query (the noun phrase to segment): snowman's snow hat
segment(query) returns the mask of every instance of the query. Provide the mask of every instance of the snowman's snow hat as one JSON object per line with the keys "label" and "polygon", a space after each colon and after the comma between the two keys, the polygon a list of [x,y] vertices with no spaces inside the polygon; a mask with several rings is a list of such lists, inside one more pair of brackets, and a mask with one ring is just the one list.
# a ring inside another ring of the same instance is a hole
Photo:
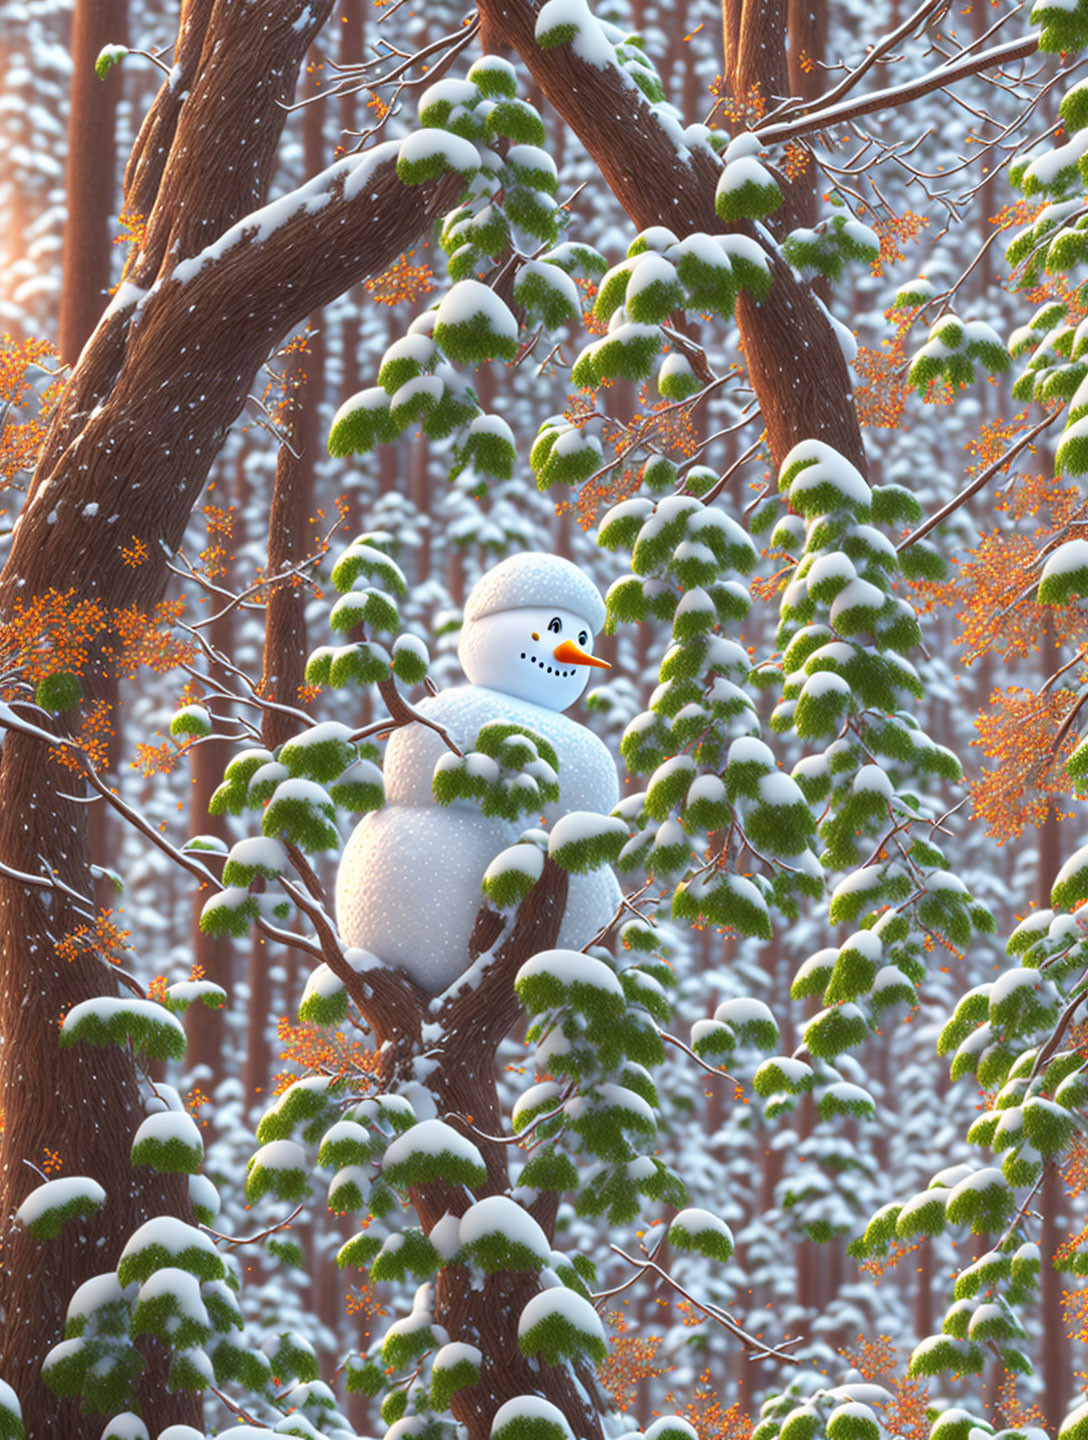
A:
{"label": "snowman's snow hat", "polygon": [[561,557],[541,552],[525,552],[507,558],[482,576],[472,588],[465,607],[464,618],[466,623],[476,621],[494,613],[531,607],[554,608],[568,611],[587,621],[595,634],[603,627],[606,614],[605,605],[595,585],[576,565]]}

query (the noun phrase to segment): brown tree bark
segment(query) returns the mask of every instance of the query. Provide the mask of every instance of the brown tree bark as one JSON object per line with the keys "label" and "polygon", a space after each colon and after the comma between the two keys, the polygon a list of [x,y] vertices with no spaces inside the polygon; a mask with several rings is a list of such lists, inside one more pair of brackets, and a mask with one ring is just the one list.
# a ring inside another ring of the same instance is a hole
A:
{"label": "brown tree bark", "polygon": [[[318,438],[316,408],[307,374],[312,358],[301,352],[294,363],[294,388],[288,427],[278,454],[268,528],[267,575],[271,581],[286,574],[305,557],[313,491],[313,458]],[[261,694],[278,706],[298,708],[308,647],[305,616],[306,586],[289,578],[273,583],[266,602],[264,663],[261,681]],[[283,744],[301,730],[301,721],[283,709],[268,709],[262,714],[262,739],[269,750]]]}
{"label": "brown tree bark", "polygon": [[[714,210],[714,193],[720,171],[718,162],[698,149],[682,157],[647,102],[608,71],[583,62],[567,45],[542,50],[534,40],[534,13],[529,6],[482,0],[479,11],[522,59],[548,101],[576,133],[628,215],[639,229],[663,224],[681,236],[698,231],[721,233],[725,228]],[[866,463],[845,358],[825,312],[778,255],[767,253],[774,283],[764,302],[742,293],[736,313],[752,385],[759,401],[771,452],[777,466],[796,442],[813,437],[831,445],[865,473]],[[736,226],[738,232],[754,234],[751,226]],[[744,49],[744,37],[738,33],[737,46]]]}
{"label": "brown tree bark", "polygon": [[1040,1307],[1041,1365],[1043,1389],[1041,1406],[1046,1424],[1056,1432],[1067,1414],[1074,1389],[1072,1350],[1065,1313],[1064,1296],[1067,1284],[1066,1277],[1053,1267],[1053,1258],[1061,1244],[1068,1240],[1069,1225],[1062,1220],[1066,1197],[1058,1164],[1047,1164],[1040,1196],[1041,1223],[1040,1246],[1042,1257]]}
{"label": "brown tree bark", "polygon": [[[479,1133],[496,1135],[503,1127],[495,1076],[497,1048],[522,1012],[512,984],[518,969],[529,957],[555,944],[566,900],[567,876],[548,858],[542,876],[521,906],[505,939],[499,914],[483,906],[473,940],[495,946],[480,984],[451,995],[436,1013],[428,998],[403,972],[371,969],[361,976],[347,965],[331,932],[321,935],[326,960],[374,1031],[375,1044],[382,1050],[382,1080],[390,1085],[415,1074],[425,1021],[428,1029],[427,1053],[431,1068],[427,1083],[440,1114],[480,1146],[488,1174],[480,1196],[441,1183],[412,1191],[412,1202],[426,1233],[446,1214],[462,1215],[475,1198],[509,1192],[508,1147],[481,1141]],[[542,1395],[565,1414],[579,1440],[600,1440],[599,1407],[591,1401],[595,1383],[591,1370],[572,1376],[565,1365],[543,1365],[524,1356],[517,1345],[516,1318],[540,1285],[532,1272],[499,1271],[472,1285],[463,1266],[446,1266],[437,1280],[434,1317],[453,1339],[469,1340],[482,1350],[483,1366],[479,1383],[456,1392],[452,1402],[454,1417],[467,1427],[468,1440],[487,1440],[495,1413],[506,1401],[521,1395]],[[558,1197],[545,1191],[529,1212],[553,1239]],[[381,687],[387,700],[395,700],[387,682]],[[484,951],[472,948],[469,959],[474,960]]]}
{"label": "brown tree bark", "polygon": [[790,78],[785,43],[788,30],[789,0],[723,0],[723,29],[725,77],[736,99],[742,102],[758,97],[769,110],[790,93]]}
{"label": "brown tree bark", "polygon": [[[312,368],[313,356],[301,350],[294,355],[285,377],[291,395],[285,417],[285,431],[278,455],[268,522],[266,574],[271,579],[285,574],[305,556],[307,544],[307,521],[312,509],[313,461],[318,441],[316,416],[307,377]],[[271,585],[266,602],[261,695],[278,706],[298,708],[308,646],[305,619],[305,587],[288,579]],[[267,1036],[272,996],[267,973],[272,959],[263,936],[254,932],[247,962],[249,992],[243,1084],[247,1105],[268,1085],[273,1057]],[[263,745],[273,750],[299,732],[302,722],[287,709],[265,709],[261,723]]]}
{"label": "brown tree bark", "polygon": [[[72,62],[65,183],[67,208],[64,236],[57,346],[62,360],[73,366],[107,303],[113,246],[111,228],[116,210],[116,111],[122,84],[121,72],[116,69],[100,81],[95,72],[95,62],[104,45],[125,42],[128,0],[77,0],[73,14],[70,50]],[[91,856],[99,866],[114,867],[120,840],[118,827],[104,802],[96,802],[89,811]],[[121,755],[121,723],[119,687],[115,676],[105,679],[105,698],[111,707],[112,726],[108,742],[107,769],[114,772]],[[96,902],[104,909],[113,904],[112,884],[105,878],[96,888]]]}
{"label": "brown tree bark", "polygon": [[255,931],[251,938],[251,945],[247,963],[248,995],[246,1023],[246,1047],[243,1071],[243,1091],[247,1111],[253,1108],[257,1097],[265,1092],[271,1069],[271,1050],[268,1039],[268,1032],[271,991],[268,975],[270,955],[264,936]]}
{"label": "brown tree bark", "polygon": [[[819,93],[822,73],[818,67],[825,57],[828,23],[828,0],[788,0],[788,50],[786,55],[789,93],[807,100],[815,99]],[[810,156],[807,169],[788,184],[787,203],[791,227],[811,227],[817,218],[815,165]],[[826,286],[816,291],[826,303],[830,286]]]}
{"label": "brown tree bark", "polygon": [[58,343],[61,359],[73,365],[104,309],[110,277],[112,244],[110,229],[115,211],[115,119],[122,78],[116,69],[102,80],[95,75],[95,62],[103,46],[125,40],[127,0],[77,0],[73,14],[71,48],[72,67],[66,172],[67,215],[65,224]]}
{"label": "brown tree bark", "polygon": [[[341,322],[340,337],[342,372],[341,388],[338,403],[342,403],[364,387],[360,359],[360,348],[362,341],[361,311],[359,306],[345,307]],[[342,67],[363,61],[366,20],[364,0],[347,0],[338,7],[342,17],[339,35],[339,62]],[[349,89],[340,96],[338,114],[341,147],[350,151],[356,143],[359,126],[360,97]],[[347,489],[349,526],[354,533],[362,529],[360,489],[357,476]],[[386,456],[394,453],[392,445],[381,449],[378,464],[384,465]]]}
{"label": "brown tree bark", "polygon": [[[372,171],[363,196],[345,193],[346,169],[325,172],[322,208],[300,207],[266,236],[251,229],[186,272],[175,270],[263,202],[300,63],[332,0],[269,0],[260,6],[192,0],[183,8],[174,83],[164,86],[141,132],[128,172],[126,206],[149,216],[146,245],[128,291],[102,320],[85,350],[46,442],[0,583],[0,618],[58,581],[107,608],[152,606],[164,592],[167,559],[176,549],[227,428],[238,413],[258,367],[280,336],[355,280],[386,267],[455,196],[460,183],[454,176],[404,191],[388,158]],[[110,974],[96,958],[58,964],[54,944],[82,918],[64,892],[31,890],[6,879],[0,885],[0,1087],[7,1115],[0,1150],[0,1198],[10,1282],[0,1336],[5,1378],[22,1398],[28,1436],[97,1440],[103,1418],[82,1416],[44,1391],[37,1374],[43,1353],[59,1336],[64,1308],[76,1284],[113,1265],[126,1236],[152,1212],[190,1213],[183,1185],[128,1169],[128,1147],[142,1108],[141,1085],[129,1056],[119,1050],[56,1049],[56,1019],[74,1003],[113,990]],[[85,894],[88,856],[85,814],[65,797],[74,780],[38,741],[8,732],[0,756],[0,861],[21,871],[50,876]],[[34,1242],[9,1219],[37,1179],[23,1161],[40,1159],[45,1144],[63,1154],[67,1173],[95,1176],[111,1195],[107,1222],[82,1223],[46,1245]],[[144,1417],[152,1432],[197,1414],[193,1399],[166,1394],[161,1361],[140,1387]],[[148,560],[137,568],[122,563],[119,551],[135,534],[149,546]],[[102,665],[97,659],[84,679],[85,692],[100,693]]]}

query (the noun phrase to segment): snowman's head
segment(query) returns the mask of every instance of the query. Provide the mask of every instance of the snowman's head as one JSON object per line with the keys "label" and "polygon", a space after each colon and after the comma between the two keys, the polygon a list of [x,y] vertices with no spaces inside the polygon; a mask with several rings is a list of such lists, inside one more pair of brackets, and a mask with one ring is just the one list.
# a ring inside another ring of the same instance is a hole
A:
{"label": "snowman's head", "polygon": [[465,625],[458,652],[462,667],[472,684],[515,696],[552,710],[563,711],[575,702],[586,686],[592,667],[609,668],[608,663],[592,655],[593,638],[588,621],[568,610],[527,607],[497,612]]}
{"label": "snowman's head", "polygon": [[556,556],[530,552],[509,558],[483,576],[469,596],[457,655],[471,684],[505,693],[555,711],[565,710],[582,694],[593,667],[608,668],[608,663],[592,655],[594,634],[604,622],[604,607],[597,589],[579,568]]}

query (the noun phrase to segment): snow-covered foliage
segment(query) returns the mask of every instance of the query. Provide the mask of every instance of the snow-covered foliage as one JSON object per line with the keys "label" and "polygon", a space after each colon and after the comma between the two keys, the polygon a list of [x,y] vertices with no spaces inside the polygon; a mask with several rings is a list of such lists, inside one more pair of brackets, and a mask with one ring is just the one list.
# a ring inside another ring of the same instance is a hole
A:
{"label": "snow-covered foliage", "polygon": [[[324,311],[321,419],[330,439],[306,513],[343,501],[356,537],[294,573],[314,648],[297,694],[259,672],[253,598],[269,594],[263,536],[271,460],[234,440],[215,484],[244,490],[235,577],[253,562],[253,590],[217,617],[184,696],[140,694],[128,713],[176,759],[227,758],[209,813],[188,816],[192,839],[154,851],[145,833],[121,858],[141,949],[131,990],[72,1006],[59,1030],[61,1047],[117,1046],[181,1085],[186,1046],[229,996],[220,1061],[189,1078],[214,1091],[207,1130],[164,1082],[128,1137],[132,1166],[187,1179],[198,1224],[156,1213],[71,1300],[64,1336],[45,1355],[45,1382],[123,1440],[147,1434],[138,1399],[145,1346],[169,1351],[171,1390],[205,1396],[213,1431],[242,1440],[269,1433],[453,1440],[481,1393],[508,1396],[489,1418],[491,1440],[572,1440],[583,1400],[611,1436],[693,1440],[688,1421],[649,1413],[693,1388],[705,1361],[728,1378],[740,1340],[800,1331],[823,1376],[791,1376],[772,1349],[751,1388],[758,1440],[885,1440],[890,1391],[855,1378],[833,1385],[834,1349],[863,1329],[915,1345],[911,1370],[933,1386],[932,1440],[1023,1435],[944,1404],[946,1377],[977,1374],[994,1355],[1034,1393],[1038,1283],[1051,1261],[1034,1242],[1029,1201],[1078,1140],[1085,1095],[1079,1030],[1088,849],[1073,844],[1050,895],[1011,935],[1007,968],[984,938],[1034,856],[993,857],[952,818],[962,780],[946,624],[919,613],[966,530],[954,519],[927,540],[907,533],[951,494],[962,421],[872,437],[869,473],[813,434],[782,457],[773,483],[747,505],[734,478],[766,445],[737,460],[736,432],[757,416],[734,370],[738,315],[756,315],[790,274],[853,355],[877,328],[894,234],[882,205],[783,222],[798,157],[761,134],[791,119],[737,113],[737,135],[682,122],[665,97],[714,81],[720,57],[689,61],[718,18],[713,6],[645,7],[646,41],[629,31],[627,8],[550,0],[533,17],[538,51],[615,81],[672,140],[682,191],[698,154],[714,164],[706,202],[723,233],[655,223],[637,233],[598,197],[578,203],[588,158],[528,95],[526,67],[492,56],[454,65],[418,96],[418,125],[394,105],[381,144],[337,164],[361,205],[378,152],[417,195],[439,180],[461,191],[436,228],[445,271],[413,321],[337,300]],[[605,587],[609,676],[586,698],[590,722],[628,769],[622,801],[578,795],[594,765],[615,779],[605,745],[579,751],[498,704],[460,727],[442,720],[469,583],[494,560],[561,551],[576,562],[591,632]],[[901,352],[899,372],[921,402],[958,397],[966,410],[1017,361],[1013,399],[1066,411],[1055,462],[1067,477],[1088,473],[1088,324],[1048,300],[1004,342],[992,295],[970,291],[934,305],[945,260],[898,286],[894,309],[927,327]],[[1085,83],[1062,100],[1062,125],[1011,168],[1024,193],[1008,258],[1025,290],[1053,280],[1075,296],[1084,257]],[[609,1298],[635,1276],[678,1286],[695,1325],[633,1311],[672,1371],[645,1384],[639,1417],[609,1415],[589,1374],[607,1356]],[[330,875],[357,820],[386,826],[397,808],[421,814],[404,866],[378,885],[414,964],[351,935]],[[37,1241],[59,1245],[108,1222],[113,1191],[73,1165],[25,1198],[16,1218]],[[922,1243],[917,1315],[965,1230],[978,1238],[937,1334],[914,1336],[902,1273],[864,1292],[845,1252],[871,1266]],[[1063,627],[1088,592],[1088,543],[1076,510],[1024,583]],[[471,1114],[448,1072],[492,1071],[495,1047],[463,1050],[474,1020],[515,1025],[520,1002],[530,1050],[507,1040],[498,1099]],[[250,1134],[242,1070],[281,1012],[297,1010],[303,1029],[280,1023],[291,1072]],[[200,954],[229,957],[213,977],[151,982],[152,973],[188,974],[191,940],[161,859],[185,862],[199,894]],[[1036,0],[1042,50],[1067,51],[1088,37],[1083,7]],[[175,835],[169,778],[149,771],[117,784]],[[539,906],[583,919],[502,970]],[[85,690],[66,670],[33,691],[42,710],[72,719]],[[882,20],[848,5],[832,26],[872,49]],[[504,1356],[450,1299],[503,1317]],[[407,975],[398,1026],[381,1029],[368,1010]],[[0,1439],[23,1435],[19,1398],[0,1382]],[[230,227],[222,253],[287,211],[282,205]],[[31,313],[38,254],[12,262]],[[947,1095],[928,1058],[938,1044],[960,1086]],[[238,1264],[238,1230],[255,1230],[259,1262]],[[227,1426],[213,1386],[256,1422]],[[1088,738],[1067,762],[1074,780],[1088,781]],[[454,958],[440,954],[435,913],[457,934]],[[222,625],[234,625],[235,672],[218,652]],[[296,136],[283,151],[291,186],[303,160]],[[465,912],[454,924],[446,899],[454,871]],[[1069,1415],[1061,1440],[1083,1440],[1084,1410]],[[1085,1268],[1079,1241],[1059,1261],[1073,1276]],[[195,1440],[201,1431],[175,1424],[158,1440]],[[103,75],[130,52],[120,45],[100,54]],[[555,1382],[570,1413],[539,1394]],[[351,1313],[328,1314],[346,1284]]]}

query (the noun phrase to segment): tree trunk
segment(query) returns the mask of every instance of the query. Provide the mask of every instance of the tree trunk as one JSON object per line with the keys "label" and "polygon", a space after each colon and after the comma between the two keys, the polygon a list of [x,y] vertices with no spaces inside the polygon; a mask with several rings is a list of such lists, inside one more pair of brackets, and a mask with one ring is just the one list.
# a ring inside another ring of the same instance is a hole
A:
{"label": "tree trunk", "polygon": [[95,72],[95,61],[105,45],[125,40],[127,0],[75,0],[71,46],[72,66],[66,174],[67,215],[65,225],[58,343],[61,359],[73,365],[104,309],[110,278],[112,244],[111,227],[115,211],[115,114],[121,87],[121,73],[117,70],[100,80]]}
{"label": "tree trunk", "polygon": [[[318,442],[316,395],[308,377],[320,373],[324,355],[299,351],[294,355],[286,379],[291,391],[284,438],[279,450],[269,519],[266,574],[271,578],[285,573],[305,557],[308,521],[312,509],[314,477],[313,468]],[[264,655],[260,691],[264,698],[285,709],[266,709],[262,715],[262,741],[272,751],[300,732],[302,722],[288,711],[299,707],[308,647],[305,615],[306,587],[288,580],[273,585],[266,601]],[[254,932],[248,962],[249,991],[244,1089],[247,1105],[268,1084],[272,1058],[267,1036],[272,994],[267,975],[271,959],[263,938]],[[287,995],[288,1009],[295,997]]]}
{"label": "tree trunk", "polygon": [[[230,741],[204,739],[191,750],[189,813],[192,834],[207,833],[229,843],[231,836],[227,816],[209,814],[209,803],[233,751]],[[199,1004],[191,1006],[185,1016],[187,1043],[186,1063],[195,1084],[212,1099],[223,1074],[224,1012]],[[230,991],[234,947],[229,935],[212,936],[201,932],[200,917],[204,905],[210,897],[206,888],[193,894],[190,928],[194,964],[200,966],[206,979]],[[218,614],[208,628],[208,639],[220,654],[230,655],[233,626],[233,611]],[[222,600],[213,596],[212,605],[223,606]],[[221,713],[225,705],[219,701],[214,708]],[[208,1118],[214,1128],[214,1108]]]}
{"label": "tree trunk", "polygon": [[[815,99],[819,95],[822,73],[819,67],[825,56],[828,25],[828,0],[788,0],[788,47],[787,59],[790,95],[807,100]],[[811,155],[806,170],[789,183],[787,197],[791,228],[810,227],[816,222],[816,170]],[[830,288],[825,282],[824,290],[817,291],[826,304]]]}
{"label": "tree trunk", "polygon": [[[1040,1282],[1040,1312],[1042,1347],[1042,1409],[1047,1425],[1056,1431],[1065,1417],[1073,1386],[1072,1351],[1064,1311],[1065,1276],[1053,1266],[1053,1259],[1062,1243],[1068,1239],[1068,1225],[1063,1222],[1065,1196],[1059,1165],[1048,1163],[1040,1194],[1042,1268]],[[1051,890],[1063,860],[1063,842],[1058,814],[1051,810],[1039,831],[1039,844],[1035,902],[1041,908],[1049,908]],[[1040,651],[1040,667],[1043,680],[1049,678],[1062,662],[1051,624],[1045,622]]]}
{"label": "tree trunk", "polygon": [[[65,221],[57,350],[62,360],[73,366],[107,304],[113,246],[111,230],[116,210],[116,111],[123,81],[119,68],[100,80],[95,72],[95,62],[104,45],[125,42],[128,0],[77,0],[73,12],[71,44],[72,74],[69,102],[67,157],[65,183],[67,212]],[[97,798],[90,809],[90,843],[93,862],[104,867],[115,867],[120,840],[119,828],[106,803]],[[104,676],[104,699],[112,708],[107,767],[113,773],[121,756],[121,719],[117,676]],[[113,885],[105,877],[96,887],[96,902],[103,909],[113,905]]]}
{"label": "tree trunk", "polygon": [[[6,1303],[0,1334],[5,1378],[20,1397],[28,1440],[99,1440],[102,1416],[81,1416],[71,1401],[59,1401],[42,1387],[39,1373],[46,1349],[59,1340],[64,1309],[78,1283],[115,1267],[122,1244],[143,1219],[160,1212],[191,1218],[185,1178],[130,1168],[127,1151],[144,1113],[141,1085],[129,1054],[117,1047],[58,1049],[57,1022],[73,1005],[114,988],[107,966],[94,954],[59,963],[53,945],[86,918],[60,890],[50,899],[5,880],[0,887],[0,1090],[5,1100],[5,1125],[0,1141],[0,1179],[4,1200]],[[87,886],[87,834],[84,809],[64,796],[74,777],[54,764],[41,743],[9,732],[0,751],[0,860],[17,868],[42,874],[42,856],[60,880],[79,893]],[[106,1189],[108,1203],[99,1216],[72,1224],[53,1241],[37,1242],[9,1216],[39,1181],[29,1163],[40,1164],[46,1146],[60,1154],[66,1175],[90,1175]],[[153,1433],[170,1423],[196,1423],[200,1404],[194,1396],[167,1394],[165,1357],[158,1353],[139,1387],[143,1414]]]}
{"label": "tree trunk", "polygon": [[[433,1066],[427,1082],[439,1114],[473,1138],[473,1130],[496,1135],[503,1124],[496,1086],[495,1061],[498,1047],[520,1013],[512,980],[526,958],[555,944],[566,900],[567,876],[547,859],[542,877],[519,909],[510,937],[498,947],[483,984],[446,1002],[432,1031],[443,1038],[429,1043],[428,1054]],[[583,1369],[575,1379],[565,1365],[543,1365],[524,1356],[518,1347],[515,1318],[540,1287],[532,1271],[500,1271],[472,1284],[464,1267],[453,1265],[441,1271],[436,1287],[434,1317],[453,1339],[477,1344],[484,1356],[480,1382],[455,1392],[451,1405],[455,1418],[466,1427],[468,1440],[489,1440],[493,1418],[503,1403],[518,1396],[539,1394],[558,1407],[581,1440],[601,1440],[599,1408],[593,1401],[594,1376]],[[376,1008],[351,970],[341,975],[375,1032],[376,1043],[384,1048],[382,1075],[387,1083],[414,1074],[422,1041],[420,1027],[429,1016],[426,998],[417,992],[414,1004],[406,1003],[415,986],[393,971],[381,976],[391,995]],[[446,1214],[462,1215],[474,1199],[463,1187],[438,1184],[412,1191],[412,1202],[426,1233]],[[488,1171],[484,1195],[507,1193],[510,1181],[506,1146],[484,1144],[482,1150]],[[530,1210],[549,1238],[553,1238],[558,1197],[545,1191]],[[483,992],[488,1003],[484,1014],[478,996]]]}
{"label": "tree trunk", "polygon": [[[144,124],[127,174],[126,207],[149,216],[144,252],[128,286],[85,348],[46,441],[0,582],[0,621],[58,582],[111,613],[122,607],[151,608],[163,594],[171,557],[225,435],[273,343],[310,312],[365,275],[385,268],[454,197],[461,181],[451,176],[405,191],[389,158],[377,163],[367,179],[377,210],[345,194],[346,168],[325,172],[327,202],[315,209],[301,204],[271,233],[246,232],[197,264],[178,269],[264,200],[300,64],[332,0],[268,0],[260,6],[193,0],[183,8],[174,72]],[[79,1417],[46,1392],[37,1378],[42,1353],[60,1337],[63,1312],[75,1285],[113,1265],[124,1239],[151,1213],[188,1214],[186,1192],[179,1182],[128,1169],[128,1146],[142,1110],[141,1083],[129,1055],[119,1050],[56,1050],[57,1018],[74,1003],[114,989],[109,973],[97,958],[58,962],[55,943],[83,919],[64,892],[32,890],[6,878],[0,884],[3,972],[0,976],[0,1088],[7,1108],[0,1150],[0,1201],[10,1282],[0,1338],[5,1377],[20,1393],[29,1437],[98,1440],[102,1417]],[[8,732],[0,756],[0,862],[19,871],[57,879],[85,894],[88,859],[87,826],[81,808],[64,798],[73,779],[36,740]],[[15,1229],[10,1217],[37,1180],[23,1160],[38,1161],[46,1145],[62,1154],[68,1173],[96,1177],[110,1193],[109,1223],[82,1223],[42,1246]],[[155,1364],[141,1389],[150,1431],[197,1416],[192,1397],[164,1395],[162,1363]],[[119,552],[136,535],[149,547],[144,565],[125,565]],[[98,656],[83,679],[92,699],[101,692],[104,665]]]}
{"label": "tree trunk", "polygon": [[[673,138],[665,132],[648,103],[611,73],[582,61],[568,45],[543,50],[535,43],[533,11],[527,6],[508,6],[500,0],[482,0],[479,11],[522,59],[549,102],[576,133],[629,217],[639,229],[663,224],[681,236],[700,231],[719,233],[725,228],[714,210],[714,193],[721,170],[717,161],[699,149],[679,159]],[[776,466],[796,443],[813,438],[829,444],[865,473],[867,467],[845,358],[825,311],[779,256],[767,252],[773,283],[765,301],[742,292],[735,311],[750,378],[757,397]],[[738,233],[756,234],[748,224],[734,227]]]}
{"label": "tree trunk", "polygon": [[[267,573],[270,578],[282,575],[300,562],[306,554],[308,521],[313,499],[313,458],[316,441],[316,405],[306,373],[311,369],[310,357],[300,352],[293,367],[294,394],[290,409],[290,422],[279,451],[269,520]],[[261,695],[280,706],[298,708],[308,648],[305,616],[306,586],[289,578],[272,586],[266,603],[264,663],[261,684]],[[301,721],[284,710],[269,709],[262,715],[262,737],[266,747],[273,749],[300,732]]]}
{"label": "tree trunk", "polygon": [[757,98],[770,110],[790,93],[790,77],[786,53],[788,0],[723,0],[723,47],[726,78],[735,98],[742,103]]}
{"label": "tree trunk", "polygon": [[1041,1221],[1040,1248],[1042,1255],[1040,1307],[1040,1332],[1042,1356],[1042,1409],[1046,1425],[1056,1433],[1067,1413],[1073,1388],[1072,1353],[1064,1308],[1065,1276],[1052,1265],[1053,1258],[1062,1242],[1068,1240],[1068,1226],[1062,1223],[1064,1192],[1060,1169],[1057,1164],[1047,1164],[1040,1196]]}

